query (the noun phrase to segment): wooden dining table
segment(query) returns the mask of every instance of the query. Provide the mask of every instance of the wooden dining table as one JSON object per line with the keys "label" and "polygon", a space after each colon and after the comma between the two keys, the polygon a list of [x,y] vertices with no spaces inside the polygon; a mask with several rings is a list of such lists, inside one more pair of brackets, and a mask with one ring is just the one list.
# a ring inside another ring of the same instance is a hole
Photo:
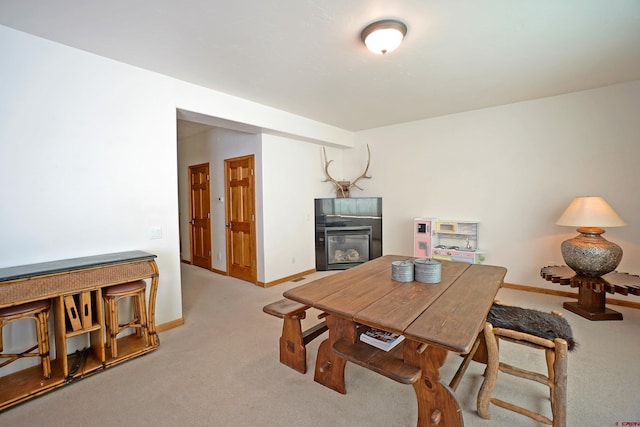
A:
{"label": "wooden dining table", "polygon": [[[284,293],[285,297],[313,307],[325,313],[330,336],[319,346],[313,380],[342,394],[346,393],[344,373],[347,361],[355,363],[403,384],[411,384],[416,394],[418,406],[417,426],[464,426],[460,405],[453,391],[441,381],[439,371],[449,352],[469,354],[484,325],[487,314],[508,270],[503,267],[443,261],[440,283],[402,282],[392,280],[392,262],[414,259],[406,256],[386,255],[360,265],[289,290]],[[387,352],[359,341],[359,334],[369,326],[404,335],[404,342]]]}

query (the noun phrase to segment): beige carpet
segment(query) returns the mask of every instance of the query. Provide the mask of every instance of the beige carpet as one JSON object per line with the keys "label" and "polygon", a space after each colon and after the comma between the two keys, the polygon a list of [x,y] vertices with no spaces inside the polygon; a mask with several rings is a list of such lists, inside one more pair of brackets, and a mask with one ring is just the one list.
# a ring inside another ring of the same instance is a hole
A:
{"label": "beige carpet", "polygon": [[[279,298],[285,290],[329,273],[316,273],[297,283],[286,283],[266,289],[190,266],[183,265],[184,326],[163,332],[159,350],[0,413],[0,426],[297,426],[372,426],[415,426],[418,417],[413,387],[399,384],[353,364],[346,364],[347,395],[342,395],[313,382],[313,370],[316,349],[323,337],[311,342],[308,352],[309,370],[305,376],[278,363],[278,341],[282,321],[262,312],[262,306]],[[614,426],[629,422],[640,422],[639,389],[640,371],[640,310],[612,307],[624,314],[624,321],[592,322],[565,311],[580,347],[569,356],[568,403],[568,426]],[[475,412],[475,402],[483,367],[473,362],[457,392],[467,426],[517,426],[539,425],[524,417],[497,407],[491,407],[492,420],[483,420]],[[495,395],[523,402],[533,409],[548,413],[547,390],[540,385],[501,374]],[[548,311],[561,308],[563,298],[503,289],[498,296],[502,302]],[[503,353],[518,359],[517,364],[544,369],[543,355],[528,348],[503,345]],[[443,381],[448,382],[461,360],[459,356],[451,354],[442,370]],[[317,321],[312,312],[306,322]]]}

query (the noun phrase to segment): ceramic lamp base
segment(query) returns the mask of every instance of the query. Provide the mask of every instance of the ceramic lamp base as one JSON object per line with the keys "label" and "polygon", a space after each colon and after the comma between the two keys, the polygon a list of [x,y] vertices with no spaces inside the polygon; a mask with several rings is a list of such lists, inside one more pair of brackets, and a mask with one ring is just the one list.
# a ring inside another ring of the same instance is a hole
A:
{"label": "ceramic lamp base", "polygon": [[564,241],[561,246],[562,255],[567,265],[579,275],[590,277],[599,277],[615,270],[621,261],[623,252],[621,247],[605,239],[600,235],[605,232],[603,229],[594,227],[582,227],[577,229],[580,234],[574,238]]}

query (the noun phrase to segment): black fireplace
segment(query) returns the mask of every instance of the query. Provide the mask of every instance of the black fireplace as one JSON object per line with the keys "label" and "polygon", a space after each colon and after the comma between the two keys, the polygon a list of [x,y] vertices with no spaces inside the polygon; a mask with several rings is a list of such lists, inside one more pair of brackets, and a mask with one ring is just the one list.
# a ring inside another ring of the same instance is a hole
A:
{"label": "black fireplace", "polygon": [[315,222],[316,234],[315,238],[316,252],[316,271],[347,269],[378,257],[382,256],[382,198],[332,198],[330,199],[315,199]]}

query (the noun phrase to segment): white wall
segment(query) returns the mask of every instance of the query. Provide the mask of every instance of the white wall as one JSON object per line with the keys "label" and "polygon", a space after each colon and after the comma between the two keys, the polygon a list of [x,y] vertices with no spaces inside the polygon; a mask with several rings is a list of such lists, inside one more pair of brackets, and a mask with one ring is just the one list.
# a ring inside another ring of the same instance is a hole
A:
{"label": "white wall", "polygon": [[[175,174],[176,157],[175,138],[175,111],[171,97],[173,83],[164,77],[0,27],[0,52],[4,65],[0,69],[0,180],[0,267],[137,249],[156,254],[161,273],[157,312],[159,324],[181,317],[179,280],[177,213],[177,184]],[[152,226],[162,227],[162,239],[150,240],[147,233]]]}
{"label": "white wall", "polygon": [[[321,146],[271,135],[263,135],[263,208],[260,216],[264,222],[264,259],[265,273],[264,282],[273,281],[315,268],[315,245],[314,198],[335,197],[335,192],[333,184],[323,182],[324,178]],[[331,154],[338,164],[342,166],[342,151],[328,148],[327,152]]]}
{"label": "white wall", "polygon": [[[177,200],[176,163],[175,134],[175,111],[171,97],[173,84],[167,78],[0,27],[0,55],[4,64],[0,69],[0,158],[0,267],[137,249],[156,254],[160,272],[157,306],[157,322],[164,323],[181,317],[180,276],[178,258]],[[8,334],[12,337],[6,349],[17,348],[33,336],[23,332],[24,324],[10,324]],[[148,234],[150,227],[161,226],[163,239],[150,240]]]}
{"label": "white wall", "polygon": [[[75,257],[137,249],[157,254],[160,276],[156,313],[157,324],[182,318],[179,248],[176,112],[179,108],[258,126],[285,134],[299,132],[301,138],[348,146],[353,143],[351,133],[297,116],[192,85],[0,26],[0,159],[0,268]],[[17,348],[30,340],[29,326],[11,324],[6,329],[5,351]],[[162,239],[149,240],[149,228],[162,227]]]}
{"label": "white wall", "polygon": [[356,149],[349,153],[347,161],[356,176],[364,154],[364,144],[369,144],[372,152],[371,179],[363,183],[366,195],[383,197],[384,221],[384,253],[410,254],[412,250],[412,218],[423,216],[447,219],[475,219],[480,221],[480,246],[487,251],[487,263],[508,267],[507,282],[557,289],[562,288],[539,277],[540,268],[551,263],[564,264],[559,249],[562,241],[577,234],[573,229],[554,225],[556,221],[575,196],[602,195],[628,223],[629,227],[608,229],[604,237],[622,246],[624,254],[619,270],[636,274],[640,273],[640,196],[636,188],[640,178],[640,119],[640,81],[593,90],[475,111],[360,132],[357,136]]}

